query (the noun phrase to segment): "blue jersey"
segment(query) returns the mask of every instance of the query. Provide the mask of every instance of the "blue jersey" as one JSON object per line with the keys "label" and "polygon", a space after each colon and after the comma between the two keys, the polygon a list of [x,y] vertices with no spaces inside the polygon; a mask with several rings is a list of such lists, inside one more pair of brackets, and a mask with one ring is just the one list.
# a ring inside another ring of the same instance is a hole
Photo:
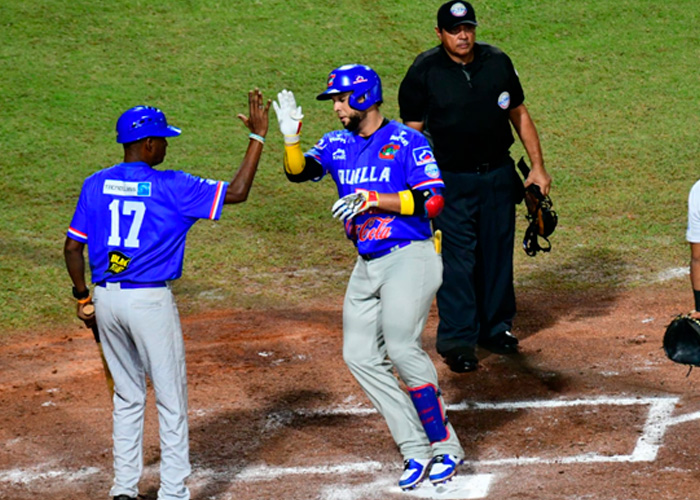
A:
{"label": "blue jersey", "polygon": [[[304,155],[313,157],[323,168],[323,175],[329,173],[337,185],[339,198],[351,193],[358,189],[374,190],[380,193],[395,193],[409,189],[445,188],[432,151],[425,137],[415,130],[392,120],[388,122],[366,139],[345,129],[327,133]],[[429,218],[370,210],[354,217],[346,226],[347,235],[354,240],[361,255],[385,251],[405,241],[429,239],[432,235]]]}
{"label": "blue jersey", "polygon": [[124,281],[140,283],[174,280],[181,277],[187,232],[197,220],[203,218],[215,220],[220,217],[228,183],[203,179],[180,171],[161,171],[153,169],[145,163],[122,163],[95,173],[85,180],[72,221],[67,234],[71,239],[88,244],[89,258],[93,283]]}

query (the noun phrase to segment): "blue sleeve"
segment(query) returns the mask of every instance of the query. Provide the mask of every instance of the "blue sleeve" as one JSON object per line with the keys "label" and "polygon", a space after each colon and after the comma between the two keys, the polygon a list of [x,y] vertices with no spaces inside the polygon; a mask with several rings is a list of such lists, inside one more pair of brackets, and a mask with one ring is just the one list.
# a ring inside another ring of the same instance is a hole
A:
{"label": "blue sleeve", "polygon": [[305,157],[314,159],[322,168],[319,175],[313,179],[317,181],[324,177],[328,170],[330,163],[328,155],[328,147],[330,143],[326,134],[310,149],[304,154]]}
{"label": "blue sleeve", "polygon": [[202,219],[218,220],[221,214],[228,182],[205,179],[183,172],[174,172],[175,176],[174,190],[174,194],[178,210],[183,216]]}
{"label": "blue sleeve", "polygon": [[86,180],[83,184],[77,205],[71,222],[66,235],[75,240],[83,243],[87,243],[88,229],[88,221],[86,199],[86,194],[88,181]]}
{"label": "blue sleeve", "polygon": [[413,136],[409,146],[406,150],[404,159],[406,171],[406,176],[407,182],[411,189],[436,188],[444,188],[444,183],[433,152],[425,137],[421,134],[416,132]]}

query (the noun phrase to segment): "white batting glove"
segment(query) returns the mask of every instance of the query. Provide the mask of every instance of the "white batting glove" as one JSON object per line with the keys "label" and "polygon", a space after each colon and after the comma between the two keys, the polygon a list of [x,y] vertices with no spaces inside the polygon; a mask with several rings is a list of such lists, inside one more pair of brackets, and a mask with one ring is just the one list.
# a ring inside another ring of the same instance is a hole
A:
{"label": "white batting glove", "polygon": [[352,219],[356,215],[374,207],[377,207],[379,203],[379,196],[377,191],[370,191],[361,189],[357,189],[355,193],[348,194],[335,202],[332,208],[333,217],[342,221],[346,221]]}
{"label": "white batting glove", "polygon": [[300,142],[300,131],[301,131],[303,115],[301,106],[297,106],[293,92],[283,89],[277,96],[278,101],[273,101],[273,107],[276,114],[281,131],[285,139],[285,144],[294,144]]}

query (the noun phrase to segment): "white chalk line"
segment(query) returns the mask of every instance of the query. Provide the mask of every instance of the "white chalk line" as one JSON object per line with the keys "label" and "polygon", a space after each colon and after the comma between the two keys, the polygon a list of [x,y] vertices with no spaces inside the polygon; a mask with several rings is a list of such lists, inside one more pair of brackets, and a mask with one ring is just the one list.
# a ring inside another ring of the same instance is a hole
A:
{"label": "white chalk line", "polygon": [[[540,457],[518,457],[489,460],[467,461],[467,465],[474,467],[520,466],[525,465],[595,463],[646,462],[655,460],[668,427],[700,419],[700,411],[674,417],[671,416],[679,400],[675,397],[611,397],[579,398],[571,400],[555,400],[500,402],[464,402],[447,406],[448,412],[463,411],[507,411],[577,407],[596,405],[623,406],[650,406],[647,418],[633,451],[627,455],[601,455],[594,452],[575,456],[550,458]],[[292,475],[338,475],[357,473],[375,473],[387,468],[387,464],[373,461],[334,465],[299,467],[285,467],[253,466],[244,469],[238,473],[229,473],[234,481],[254,482],[271,480]],[[42,470],[41,466],[28,469],[16,469],[0,471],[0,483],[26,484],[46,479],[76,481],[101,472],[99,468],[87,467],[76,470]],[[365,416],[378,413],[372,408],[354,407],[313,410],[299,410],[292,413],[302,416],[319,416],[340,415]],[[466,497],[465,494],[475,494],[483,489],[483,473],[469,476],[457,476],[462,479],[452,486],[469,483],[469,492],[459,487],[461,498],[483,498],[483,496]],[[219,475],[220,470],[200,469],[192,476],[195,480]],[[448,496],[439,497],[433,487],[430,495],[418,498],[453,498]],[[482,477],[482,483],[472,483],[475,476]],[[395,485],[395,479],[386,484]],[[419,489],[412,493],[421,494]],[[390,469],[399,469],[392,465]]]}
{"label": "white chalk line", "polygon": [[101,469],[96,467],[86,467],[75,470],[41,470],[41,466],[28,469],[17,468],[15,469],[0,471],[0,483],[6,483],[26,485],[36,481],[42,481],[50,479],[61,479],[69,482],[82,480],[94,474],[100,473]]}
{"label": "white chalk line", "polygon": [[[487,460],[466,461],[466,465],[483,467],[559,464],[609,463],[654,461],[656,457],[666,431],[671,425],[700,418],[700,412],[691,415],[695,418],[682,419],[684,416],[674,419],[670,417],[679,399],[678,397],[597,397],[569,400],[551,400],[504,402],[464,402],[447,406],[448,412],[490,410],[513,411],[517,410],[561,408],[591,406],[649,406],[649,412],[641,434],[631,454],[603,455],[595,453],[587,453],[574,456],[549,458],[543,457],[518,457]],[[273,480],[288,474],[289,468],[280,468],[264,466],[246,468],[235,478],[241,480]],[[377,413],[373,408],[336,408],[316,410],[299,410],[294,413],[304,416],[327,416],[334,415],[365,416]],[[344,464],[356,470],[361,470],[362,463]]]}

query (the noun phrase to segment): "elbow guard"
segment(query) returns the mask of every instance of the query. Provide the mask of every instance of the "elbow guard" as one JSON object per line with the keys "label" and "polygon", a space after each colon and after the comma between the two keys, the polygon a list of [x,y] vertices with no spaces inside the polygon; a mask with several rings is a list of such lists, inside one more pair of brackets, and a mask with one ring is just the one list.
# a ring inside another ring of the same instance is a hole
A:
{"label": "elbow guard", "polygon": [[406,215],[412,215],[433,218],[440,214],[444,207],[444,199],[441,189],[430,189],[405,191],[399,192],[401,203],[401,214]]}
{"label": "elbow guard", "polygon": [[444,207],[444,197],[440,194],[436,193],[429,197],[425,202],[425,210],[427,218],[433,218],[439,215],[442,211]]}

